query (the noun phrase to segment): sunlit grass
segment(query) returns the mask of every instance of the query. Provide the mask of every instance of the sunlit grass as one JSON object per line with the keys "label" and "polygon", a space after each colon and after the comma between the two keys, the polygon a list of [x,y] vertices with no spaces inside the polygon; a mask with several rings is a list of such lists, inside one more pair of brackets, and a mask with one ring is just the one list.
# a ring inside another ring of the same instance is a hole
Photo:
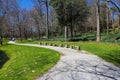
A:
{"label": "sunlit grass", "polygon": [[95,43],[91,42],[93,43],[89,43],[85,42],[87,43],[83,43],[79,42],[81,43],[75,43],[75,45],[79,45],[81,48],[82,49],[87,51],[100,57],[107,61],[112,63],[118,66],[120,66],[120,46],[116,44],[106,43]]}
{"label": "sunlit grass", "polygon": [[32,80],[38,76],[42,75],[44,73],[49,69],[56,64],[59,59],[59,55],[60,56],[58,52],[51,50],[43,48],[33,47],[22,46],[10,45],[6,45],[8,46],[4,46],[0,47],[0,50],[4,51],[8,56],[10,58],[9,61],[8,60],[0,70],[0,80]]}

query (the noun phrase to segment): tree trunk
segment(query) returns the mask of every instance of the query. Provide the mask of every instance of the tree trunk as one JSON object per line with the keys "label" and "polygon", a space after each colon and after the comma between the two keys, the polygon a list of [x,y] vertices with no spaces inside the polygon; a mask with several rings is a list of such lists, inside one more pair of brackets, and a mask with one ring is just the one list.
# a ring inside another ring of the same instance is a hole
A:
{"label": "tree trunk", "polygon": [[38,25],[37,29],[38,27],[38,33],[39,41],[41,36],[40,33],[40,29]]}
{"label": "tree trunk", "polygon": [[0,45],[4,44],[3,43],[2,39],[3,35],[2,27],[3,25],[3,20],[6,14],[6,10],[3,14],[3,15],[0,20]]}
{"label": "tree trunk", "polygon": [[12,31],[12,36],[15,37],[15,34],[14,25]]}
{"label": "tree trunk", "polygon": [[71,41],[73,38],[73,30],[72,21],[71,24],[70,29],[71,37]]}
{"label": "tree trunk", "polygon": [[33,39],[33,34],[32,27],[30,32],[31,36],[31,39]]}
{"label": "tree trunk", "polygon": [[107,18],[106,17],[107,27],[107,37],[109,40],[109,11],[108,2],[106,2],[107,10],[106,14]]}
{"label": "tree trunk", "polygon": [[22,34],[21,27],[19,27],[19,32],[20,40],[22,43]]}
{"label": "tree trunk", "polygon": [[119,18],[119,26],[118,24],[119,28],[119,34],[120,32],[120,11],[118,16]]}
{"label": "tree trunk", "polygon": [[67,40],[68,36],[68,29],[66,25],[65,27],[65,42]]}
{"label": "tree trunk", "polygon": [[96,41],[99,42],[100,42],[100,12],[99,8],[100,10],[99,5],[99,0],[97,0],[96,10],[96,14],[97,24],[97,37]]}
{"label": "tree trunk", "polygon": [[114,22],[114,13],[110,12],[112,17],[112,25],[113,35],[115,33],[115,29]]}
{"label": "tree trunk", "polygon": [[46,0],[46,35],[49,40],[49,22],[48,18],[49,14],[48,11],[49,13],[48,8],[48,0]]}
{"label": "tree trunk", "polygon": [[0,37],[0,45],[2,45],[3,44],[2,37],[1,35]]}
{"label": "tree trunk", "polygon": [[0,25],[0,45],[2,45],[2,28],[1,30],[2,24],[2,20],[0,23],[1,27]]}
{"label": "tree trunk", "polygon": [[28,36],[27,38],[27,31],[24,27],[24,36],[27,41]]}

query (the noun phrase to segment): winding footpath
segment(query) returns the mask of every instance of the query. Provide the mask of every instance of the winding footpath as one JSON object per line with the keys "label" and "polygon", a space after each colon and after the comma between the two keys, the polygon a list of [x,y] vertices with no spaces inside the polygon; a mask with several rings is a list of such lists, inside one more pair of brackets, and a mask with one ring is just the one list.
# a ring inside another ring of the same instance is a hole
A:
{"label": "winding footpath", "polygon": [[35,79],[38,80],[120,80],[120,68],[113,65],[114,64],[109,63],[94,55],[90,54],[86,53],[88,52],[83,51],[79,51],[68,48],[64,48],[51,46],[44,46],[32,44],[16,44],[18,45],[22,45],[31,46],[47,48],[58,51],[59,52],[62,54],[63,54],[60,59],[58,63],[51,69],[45,74],[44,75],[37,78]]}

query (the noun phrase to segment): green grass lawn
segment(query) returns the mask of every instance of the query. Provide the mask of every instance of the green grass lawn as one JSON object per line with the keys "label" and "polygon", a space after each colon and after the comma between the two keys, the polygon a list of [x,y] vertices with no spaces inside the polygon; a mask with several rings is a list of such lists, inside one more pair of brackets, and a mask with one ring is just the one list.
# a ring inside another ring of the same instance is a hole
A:
{"label": "green grass lawn", "polygon": [[55,65],[59,59],[60,55],[58,52],[48,49],[35,47],[22,46],[12,45],[4,45],[6,46],[1,46],[0,49],[2,52],[6,53],[9,59],[2,67],[1,69],[0,67],[0,80],[32,80],[38,76],[42,75],[44,73],[49,69]]}
{"label": "green grass lawn", "polygon": [[[79,47],[83,50],[85,50],[91,53],[100,57],[109,62],[113,63],[115,65],[120,67],[120,45],[113,43],[103,43],[89,42],[68,42],[54,41],[39,41],[42,42],[47,42],[48,43],[59,44],[57,45],[61,44],[65,45],[66,44],[70,45],[74,45],[81,46]],[[30,43],[34,43],[38,44],[40,42],[38,41],[34,42],[36,41]]]}

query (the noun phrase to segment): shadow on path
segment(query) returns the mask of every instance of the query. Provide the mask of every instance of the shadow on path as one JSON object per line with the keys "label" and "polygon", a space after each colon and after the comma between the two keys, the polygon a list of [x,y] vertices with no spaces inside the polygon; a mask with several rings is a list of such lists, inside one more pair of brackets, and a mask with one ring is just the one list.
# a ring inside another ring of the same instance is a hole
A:
{"label": "shadow on path", "polygon": [[45,75],[39,79],[35,79],[38,80],[119,80],[120,78],[120,68],[115,67],[110,65],[105,65],[107,64],[103,62],[99,62],[94,65],[91,63],[87,62],[83,60],[74,60],[76,61],[72,61],[71,60],[72,64],[68,61],[69,62],[63,61],[62,61],[59,63],[63,65],[64,66],[60,66],[60,65],[56,67],[55,67],[51,70]]}
{"label": "shadow on path", "polygon": [[2,67],[9,59],[5,52],[4,52],[0,50],[0,68],[2,68]]}

